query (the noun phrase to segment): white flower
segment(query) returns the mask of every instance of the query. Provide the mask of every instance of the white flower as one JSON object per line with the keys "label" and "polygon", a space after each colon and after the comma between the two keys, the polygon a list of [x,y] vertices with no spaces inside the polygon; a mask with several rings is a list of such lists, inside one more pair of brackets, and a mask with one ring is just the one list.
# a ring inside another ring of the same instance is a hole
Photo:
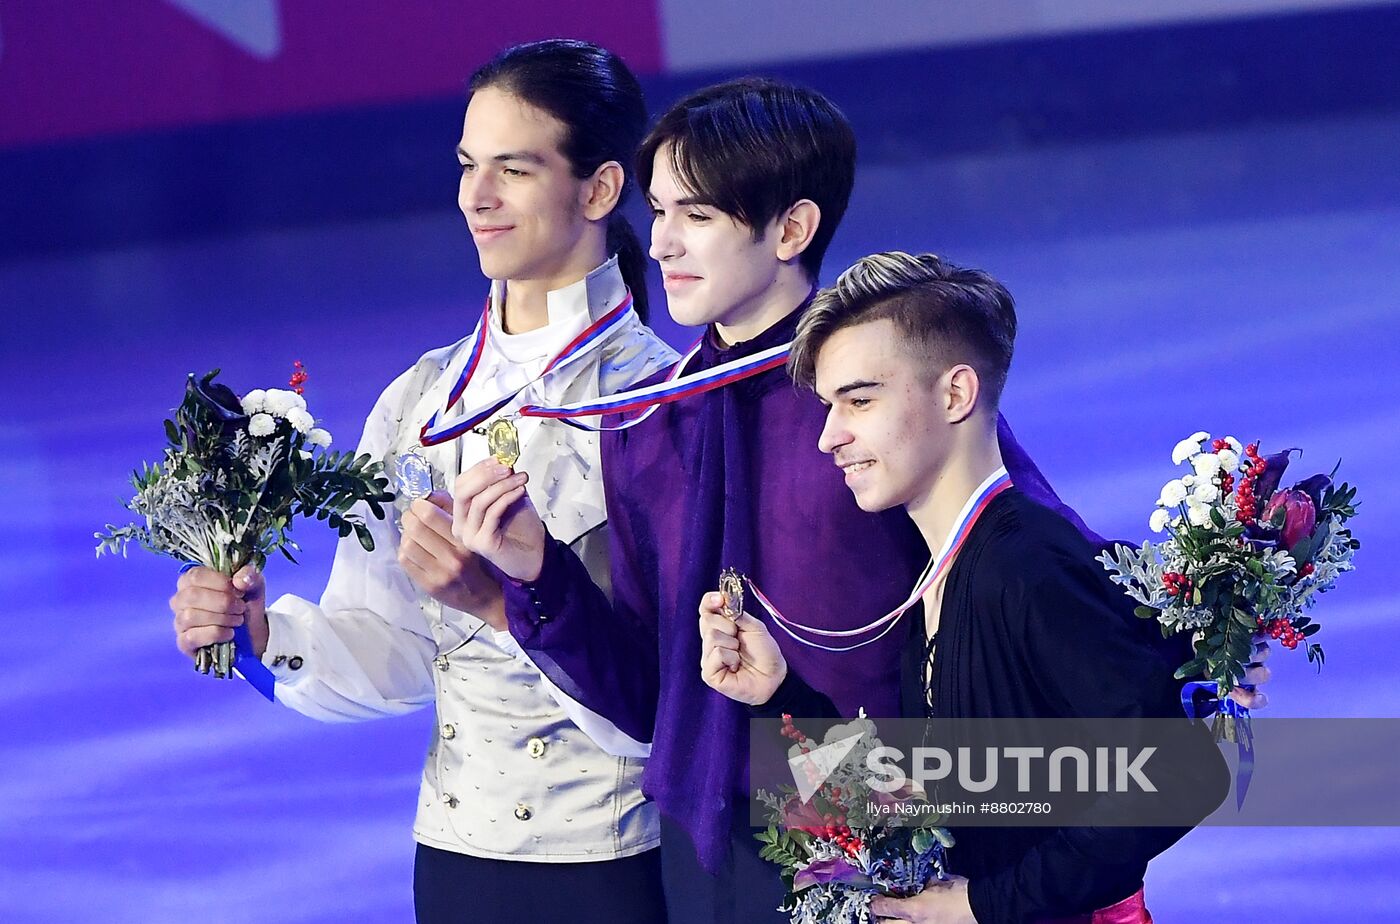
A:
{"label": "white flower", "polygon": [[1201,503],[1194,502],[1194,498],[1188,500],[1187,513],[1187,518],[1189,523],[1194,526],[1201,527],[1207,526],[1210,522],[1210,518],[1209,513],[1210,509],[1209,505]]}
{"label": "white flower", "polygon": [[1235,453],[1237,457],[1243,454],[1244,450],[1243,446],[1238,440],[1231,436],[1228,436],[1223,438],[1231,451]]}
{"label": "white flower", "polygon": [[332,439],[330,432],[325,429],[317,427],[311,429],[307,436],[310,443],[323,448],[327,448],[331,445]]}
{"label": "white flower", "polygon": [[1159,533],[1163,531],[1171,519],[1171,514],[1169,510],[1165,509],[1157,509],[1151,516],[1149,523],[1150,528],[1155,532]]}
{"label": "white flower", "polygon": [[1187,488],[1180,479],[1167,482],[1163,487],[1158,502],[1158,506],[1170,508],[1179,505],[1189,496]]}
{"label": "white flower", "polygon": [[251,415],[263,411],[266,398],[266,392],[261,389],[254,389],[246,394],[241,400],[241,406],[245,414]]}
{"label": "white flower", "polygon": [[299,397],[295,393],[288,390],[276,389],[268,389],[265,394],[264,411],[278,417],[286,417],[289,411],[297,407],[295,399]]}
{"label": "white flower", "polygon": [[289,400],[292,402],[292,406],[303,410],[307,410],[307,403],[302,395],[294,391],[287,392],[290,396]]}
{"label": "white flower", "polygon": [[1172,462],[1179,465],[1198,452],[1204,440],[1209,439],[1209,434],[1203,431],[1199,431],[1190,437],[1179,442],[1172,451]]}
{"label": "white flower", "polygon": [[1197,482],[1193,489],[1191,499],[1187,502],[1195,502],[1205,504],[1210,504],[1217,500],[1220,495],[1219,487],[1212,481],[1201,480]]}
{"label": "white flower", "polygon": [[1232,474],[1239,471],[1240,463],[1240,454],[1233,450],[1229,449],[1225,449],[1220,451],[1217,455],[1221,469],[1226,472]]}
{"label": "white flower", "polygon": [[1203,453],[1192,458],[1191,462],[1199,481],[1211,481],[1220,471],[1220,457],[1214,453]]}
{"label": "white flower", "polygon": [[1190,488],[1195,482],[1195,475],[1191,474],[1187,474],[1180,479],[1181,483]]}
{"label": "white flower", "polygon": [[248,425],[248,429],[250,434],[255,437],[263,437],[272,434],[276,428],[276,422],[274,418],[266,413],[256,413],[251,418]]}
{"label": "white flower", "polygon": [[294,407],[287,411],[286,418],[297,431],[303,434],[307,434],[314,428],[314,420],[310,414],[304,409]]}

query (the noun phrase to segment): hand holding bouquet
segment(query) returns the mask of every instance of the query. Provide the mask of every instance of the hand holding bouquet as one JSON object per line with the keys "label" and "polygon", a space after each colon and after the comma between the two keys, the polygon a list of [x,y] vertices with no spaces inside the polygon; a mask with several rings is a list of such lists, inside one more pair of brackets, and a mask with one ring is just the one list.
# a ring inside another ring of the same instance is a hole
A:
{"label": "hand holding bouquet", "polygon": [[[1183,632],[1192,632],[1194,656],[1175,672],[1180,680],[1202,675],[1214,684],[1220,701],[1244,678],[1255,632],[1265,633],[1290,650],[1304,644],[1308,659],[1320,668],[1324,657],[1321,645],[1309,641],[1321,627],[1304,614],[1322,594],[1332,589],[1339,575],[1353,569],[1352,558],[1359,544],[1346,524],[1356,514],[1355,489],[1332,481],[1332,475],[1315,474],[1284,490],[1279,487],[1293,449],[1261,457],[1257,443],[1244,447],[1232,437],[1213,440],[1201,431],[1176,445],[1172,462],[1190,467],[1191,472],[1164,485],[1149,524],[1168,539],[1107,551],[1098,559],[1139,604],[1137,615],[1158,620],[1164,637]],[[1236,716],[1223,710],[1214,725],[1218,738],[1237,740]]]}
{"label": "hand holding bouquet", "polygon": [[[254,390],[241,399],[225,385],[214,383],[218,369],[197,380],[190,374],[182,403],[164,427],[168,442],[161,462],[144,465],[131,476],[136,493],[125,506],[144,520],[96,533],[98,553],[122,551],[131,543],[185,562],[195,562],[230,576],[249,563],[261,568],[275,550],[292,560],[296,544],[288,534],[293,520],[300,515],[325,521],[344,538],[353,532],[367,550],[373,549],[373,539],[361,516],[348,511],[362,500],[376,518],[384,517],[382,504],[393,499],[379,464],[366,456],[329,452],[330,434],[315,426],[301,393],[306,374],[298,362],[290,390]],[[222,677],[230,677],[237,654],[233,642],[224,642],[199,650],[195,669]]]}

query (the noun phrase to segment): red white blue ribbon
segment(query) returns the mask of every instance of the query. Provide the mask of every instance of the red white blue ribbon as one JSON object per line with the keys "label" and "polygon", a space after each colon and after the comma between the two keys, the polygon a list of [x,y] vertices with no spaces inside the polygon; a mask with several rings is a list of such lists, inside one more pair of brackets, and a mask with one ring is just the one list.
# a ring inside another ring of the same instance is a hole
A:
{"label": "red white blue ribbon", "polygon": [[440,411],[433,414],[420,430],[420,443],[425,446],[436,445],[456,438],[478,426],[532,385],[554,372],[563,369],[604,344],[612,332],[630,316],[633,297],[629,290],[621,302],[591,324],[560,351],[536,377],[513,391],[497,396],[484,404],[451,420],[438,421],[460,399],[479,368],[489,340],[491,304],[489,298],[477,326],[471,352],[463,369]]}
{"label": "red white blue ribbon", "polygon": [[[628,429],[648,418],[659,406],[720,388],[785,364],[791,348],[791,342],[777,346],[688,375],[682,375],[702,344],[698,341],[674,367],[665,380],[643,387],[553,407],[526,404],[516,412],[519,416],[555,419],[579,429],[595,431],[611,431]],[[611,426],[587,423],[576,418],[628,413],[644,410],[639,416]]]}
{"label": "red white blue ribbon", "polygon": [[[924,595],[947,571],[959,553],[975,524],[994,498],[1013,486],[1007,470],[1002,466],[984,481],[965,503],[942,547],[930,560],[910,594],[898,608],[866,625],[847,630],[832,630],[802,625],[782,615],[751,579],[745,578],[754,595],[779,627],[795,640],[806,646],[832,652],[851,651],[874,643],[890,632],[906,611],[919,602]],[[831,646],[812,641],[797,634],[794,630],[827,638],[851,638],[878,631],[876,635],[862,641],[845,646]]]}

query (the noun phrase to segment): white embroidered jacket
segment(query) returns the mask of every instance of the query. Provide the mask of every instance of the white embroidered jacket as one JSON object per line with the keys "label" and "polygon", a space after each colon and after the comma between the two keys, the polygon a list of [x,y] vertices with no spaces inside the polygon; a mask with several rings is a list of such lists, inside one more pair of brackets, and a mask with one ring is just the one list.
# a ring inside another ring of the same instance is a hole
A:
{"label": "white embroidered jacket", "polygon": [[[424,769],[415,828],[416,840],[441,849],[485,857],[552,862],[588,861],[634,855],[659,843],[657,810],[637,789],[647,745],[635,742],[548,683],[505,632],[495,633],[473,614],[447,607],[417,590],[396,561],[404,502],[398,502],[386,521],[367,516],[376,550],[366,553],[352,536],[339,542],[329,581],[319,605],[287,594],[268,607],[270,637],[264,660],[277,677],[277,700],[315,719],[346,721],[401,714],[435,702],[438,719]],[[601,587],[609,587],[604,503],[597,436],[551,420],[517,419],[522,455],[515,468],[530,473],[528,494],[554,536],[572,545]],[[428,354],[385,389],[366,423],[359,451],[391,464],[396,455],[414,448],[431,462],[436,488],[449,489],[456,474],[488,456],[484,437],[473,434],[431,448],[417,445],[421,426],[443,404],[466,362],[475,334]],[[451,416],[532,380],[555,353],[620,301],[626,292],[614,258],[571,287],[548,293],[549,325],[523,334],[505,335],[494,309],[489,349]],[[601,349],[526,389],[505,410],[527,403],[561,403],[617,392],[677,361],[674,353],[632,314]],[[504,293],[498,284],[491,293],[497,309]]]}

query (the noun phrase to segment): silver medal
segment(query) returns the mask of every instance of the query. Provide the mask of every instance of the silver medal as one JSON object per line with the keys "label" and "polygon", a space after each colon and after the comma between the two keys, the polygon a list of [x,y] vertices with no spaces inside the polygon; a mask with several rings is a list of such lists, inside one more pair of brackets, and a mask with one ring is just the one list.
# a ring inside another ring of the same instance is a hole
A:
{"label": "silver medal", "polygon": [[410,500],[426,497],[433,491],[433,477],[432,469],[427,459],[416,451],[410,450],[396,456],[392,468],[391,478],[395,493]]}

